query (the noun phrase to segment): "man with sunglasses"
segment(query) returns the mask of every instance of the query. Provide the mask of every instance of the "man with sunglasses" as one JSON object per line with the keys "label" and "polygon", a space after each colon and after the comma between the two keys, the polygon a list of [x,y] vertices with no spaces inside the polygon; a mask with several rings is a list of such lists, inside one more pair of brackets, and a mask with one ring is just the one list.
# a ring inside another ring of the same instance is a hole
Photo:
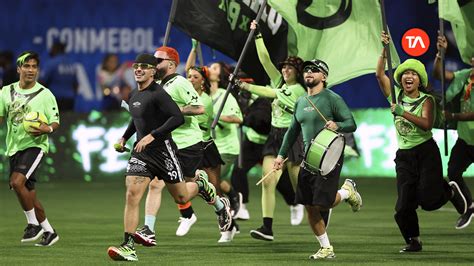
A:
{"label": "man with sunglasses", "polygon": [[[136,62],[133,66],[135,78],[139,89],[132,91],[129,100],[129,108],[131,119],[129,126],[122,137],[115,146],[117,150],[123,153],[126,141],[137,132],[137,141],[134,145],[128,164],[126,172],[126,202],[124,214],[124,242],[118,247],[109,247],[108,254],[113,260],[138,261],[134,245],[134,234],[138,223],[140,202],[143,195],[150,182],[157,179],[163,180],[176,203],[184,204],[199,194],[209,204],[214,205],[218,202],[223,205],[216,195],[214,186],[201,176],[198,176],[194,182],[185,182],[180,164],[176,155],[176,146],[171,137],[171,132],[184,123],[184,118],[178,106],[160,85],[154,82],[154,76],[156,72],[157,60],[150,54],[141,54],[136,58]],[[230,223],[221,225],[227,230]]]}
{"label": "man with sunglasses", "polygon": [[[326,63],[318,59],[314,59],[303,63],[303,75],[308,94],[308,97],[300,97],[295,104],[293,117],[289,128],[285,135],[279,154],[274,161],[274,169],[278,170],[282,168],[287,152],[296,140],[301,131],[306,151],[309,147],[312,139],[324,128],[340,132],[355,132],[356,124],[348,107],[340,96],[326,88],[329,69]],[[319,242],[321,247],[315,254],[311,255],[309,259],[328,259],[336,257],[326,232],[325,223],[321,215],[321,211],[326,211],[338,205],[342,200],[346,200],[351,206],[354,212],[358,211],[362,204],[362,199],[356,188],[355,182],[347,178],[342,187],[338,191],[339,178],[343,163],[343,154],[342,154],[335,169],[325,176],[309,171],[304,167],[300,167],[295,203],[304,205],[307,211],[309,223],[312,230]],[[314,106],[319,109],[324,118],[318,113]]]}
{"label": "man with sunglasses", "polygon": [[[157,60],[156,73],[155,77],[160,81],[160,84],[171,97],[178,106],[184,116],[185,122],[179,127],[172,132],[172,137],[178,148],[177,155],[186,181],[193,181],[197,175],[207,180],[207,174],[203,171],[197,170],[200,165],[203,158],[203,142],[202,132],[199,127],[197,118],[196,116],[204,113],[204,107],[199,96],[193,86],[187,79],[176,73],[179,62],[179,54],[174,48],[168,47],[158,47],[154,55]],[[147,246],[152,246],[156,245],[154,230],[155,221],[161,202],[161,194],[165,183],[155,178],[150,184],[145,207],[145,222],[144,226],[138,229],[135,234],[135,239],[140,243]],[[178,219],[180,224],[176,232],[176,236],[183,236],[187,234],[192,226],[197,220],[191,205],[190,201],[181,204],[177,204],[182,216]],[[216,203],[215,207],[219,222],[219,227],[221,231],[227,231],[232,220],[229,201],[225,198],[220,198]]]}

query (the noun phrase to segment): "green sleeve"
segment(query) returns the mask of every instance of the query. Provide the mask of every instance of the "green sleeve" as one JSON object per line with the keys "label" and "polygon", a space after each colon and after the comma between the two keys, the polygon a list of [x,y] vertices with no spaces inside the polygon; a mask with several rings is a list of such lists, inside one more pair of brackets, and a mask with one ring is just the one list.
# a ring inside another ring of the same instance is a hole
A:
{"label": "green sleeve", "polygon": [[[293,114],[293,115],[290,126],[285,134],[282,144],[278,153],[278,155],[282,156],[284,158],[287,156],[289,148],[294,144],[298,137],[301,131],[301,127],[295,116],[295,114]],[[294,111],[295,109],[296,111],[298,102],[295,105]]]}
{"label": "green sleeve", "polygon": [[274,89],[271,88],[266,86],[262,86],[251,84],[249,84],[249,90],[252,94],[256,94],[256,95],[269,98],[276,98],[277,96],[277,95]]}
{"label": "green sleeve", "polygon": [[192,85],[189,81],[185,79],[181,79],[181,81],[179,85],[179,96],[183,101],[185,106],[189,105],[194,106],[203,106],[203,104],[198,94]]}
{"label": "green sleeve", "polygon": [[282,76],[280,72],[273,64],[269,55],[267,48],[266,48],[264,43],[263,38],[255,39],[255,43],[259,59],[262,65],[273,84],[277,84],[281,80],[281,76]]}
{"label": "green sleeve", "polygon": [[337,96],[335,102],[334,100],[333,112],[335,115],[335,121],[338,127],[338,131],[341,132],[348,133],[353,132],[355,131],[357,127],[351,112],[350,110],[342,98],[343,97]]}
{"label": "green sleeve", "polygon": [[45,116],[47,117],[48,121],[49,124],[56,123],[60,124],[59,117],[59,111],[57,103],[55,98],[53,94],[49,91],[48,90],[49,96],[45,101],[45,106],[47,106],[47,108],[45,108]]}
{"label": "green sleeve", "polygon": [[235,116],[242,120],[242,114],[239,106],[236,99],[234,98],[232,94],[229,94],[228,98],[224,106],[224,108],[221,115],[230,116]]}

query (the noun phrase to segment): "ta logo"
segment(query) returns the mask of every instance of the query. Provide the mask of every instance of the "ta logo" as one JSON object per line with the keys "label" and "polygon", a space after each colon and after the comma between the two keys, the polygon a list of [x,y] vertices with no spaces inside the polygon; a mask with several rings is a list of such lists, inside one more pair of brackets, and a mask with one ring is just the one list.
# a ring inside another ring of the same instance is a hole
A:
{"label": "ta logo", "polygon": [[307,27],[315,29],[320,30],[331,28],[342,24],[348,19],[351,14],[352,8],[352,0],[341,0],[340,6],[336,12],[330,16],[326,17],[320,17],[314,16],[305,11],[307,8],[312,5],[314,0],[298,0],[296,8],[298,22]]}
{"label": "ta logo", "polygon": [[405,32],[401,40],[403,49],[408,55],[413,56],[420,56],[427,52],[430,44],[429,36],[427,34],[424,30],[417,28],[412,28]]}

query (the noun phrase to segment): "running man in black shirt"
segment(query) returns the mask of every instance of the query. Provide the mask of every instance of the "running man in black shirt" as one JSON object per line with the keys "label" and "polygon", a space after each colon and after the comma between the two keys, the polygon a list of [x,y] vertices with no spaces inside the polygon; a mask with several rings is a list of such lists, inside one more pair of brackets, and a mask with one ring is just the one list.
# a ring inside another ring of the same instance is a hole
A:
{"label": "running man in black shirt", "polygon": [[[142,197],[150,182],[155,176],[165,181],[170,193],[178,204],[184,204],[199,194],[204,199],[217,209],[222,209],[223,202],[216,199],[215,187],[199,175],[195,182],[185,182],[176,154],[177,148],[171,137],[171,132],[184,123],[184,117],[176,104],[162,87],[154,82],[153,76],[156,74],[157,59],[152,54],[140,54],[133,65],[135,77],[138,86],[137,90],[132,91],[129,102],[129,108],[132,119],[123,136],[115,146],[118,151],[124,151],[125,143],[133,134],[137,132],[137,141],[134,145],[126,171],[126,203],[124,217],[124,242],[118,247],[109,247],[108,254],[114,260],[138,261],[134,245],[133,235],[138,224],[139,212],[139,205]],[[232,222],[230,212],[219,215],[219,227],[227,231]]]}

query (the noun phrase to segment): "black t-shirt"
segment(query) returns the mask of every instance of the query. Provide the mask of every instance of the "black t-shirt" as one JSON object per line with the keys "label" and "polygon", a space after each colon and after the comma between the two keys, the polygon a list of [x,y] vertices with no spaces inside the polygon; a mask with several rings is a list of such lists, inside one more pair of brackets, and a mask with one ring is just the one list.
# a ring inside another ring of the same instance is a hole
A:
{"label": "black t-shirt", "polygon": [[161,86],[154,82],[144,90],[133,90],[128,101],[129,109],[132,119],[123,137],[126,141],[136,132],[138,141],[150,133],[156,139],[149,145],[164,145],[163,140],[171,140],[171,132],[184,123],[184,118],[179,108],[166,91]]}

